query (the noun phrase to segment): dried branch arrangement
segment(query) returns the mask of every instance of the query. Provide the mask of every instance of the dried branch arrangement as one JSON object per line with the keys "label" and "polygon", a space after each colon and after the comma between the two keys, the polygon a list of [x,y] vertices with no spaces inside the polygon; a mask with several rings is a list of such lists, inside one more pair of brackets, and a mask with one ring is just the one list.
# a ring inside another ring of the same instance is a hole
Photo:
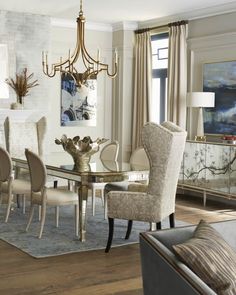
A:
{"label": "dried branch arrangement", "polygon": [[6,79],[6,81],[5,81],[15,92],[17,96],[17,102],[21,104],[22,104],[22,98],[28,95],[30,89],[34,87],[40,85],[36,82],[38,82],[38,80],[31,82],[30,81],[33,77],[34,74],[32,72],[31,74],[27,76],[27,68],[25,68],[18,74],[16,74],[16,76],[15,80],[12,78]]}

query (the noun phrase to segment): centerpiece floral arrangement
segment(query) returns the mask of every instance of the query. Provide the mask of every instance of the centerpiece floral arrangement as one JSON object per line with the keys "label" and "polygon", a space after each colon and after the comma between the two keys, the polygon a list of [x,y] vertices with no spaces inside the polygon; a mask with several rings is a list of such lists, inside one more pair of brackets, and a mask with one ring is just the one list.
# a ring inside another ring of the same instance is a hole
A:
{"label": "centerpiece floral arrangement", "polygon": [[22,106],[23,102],[23,98],[28,95],[30,89],[39,85],[37,82],[38,82],[38,80],[30,81],[33,77],[34,74],[32,73],[28,75],[27,72],[27,68],[24,68],[20,73],[16,73],[15,77],[15,81],[13,78],[6,79],[5,82],[15,91],[17,98],[17,103],[21,104]]}

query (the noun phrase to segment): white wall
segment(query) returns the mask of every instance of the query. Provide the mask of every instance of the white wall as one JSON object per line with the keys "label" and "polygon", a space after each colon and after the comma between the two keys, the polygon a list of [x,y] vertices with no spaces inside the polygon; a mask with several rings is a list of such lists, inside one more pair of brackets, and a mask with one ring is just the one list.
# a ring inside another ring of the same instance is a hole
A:
{"label": "white wall", "polygon": [[[188,91],[202,91],[203,87],[203,64],[207,63],[236,60],[236,13],[230,13],[226,14],[189,21],[189,31],[188,46],[189,52],[188,73]],[[191,119],[189,125],[190,137],[191,139],[196,132],[196,124],[191,124],[196,118],[196,114],[192,113],[192,121]]]}

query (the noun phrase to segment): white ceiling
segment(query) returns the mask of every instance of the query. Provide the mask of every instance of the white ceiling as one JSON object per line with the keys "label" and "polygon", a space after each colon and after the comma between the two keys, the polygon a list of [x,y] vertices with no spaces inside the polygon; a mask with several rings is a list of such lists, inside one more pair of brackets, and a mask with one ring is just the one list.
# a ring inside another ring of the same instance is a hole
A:
{"label": "white ceiling", "polygon": [[[194,11],[204,12],[205,11],[210,15],[211,10],[221,12],[225,10],[236,10],[236,1],[218,0],[145,0],[83,0],[83,10],[87,20],[94,22],[100,22],[112,24],[123,21],[145,21],[153,19],[165,18],[174,15],[186,15],[190,14]],[[80,0],[2,0],[0,2],[0,10],[8,10],[13,11],[47,15],[57,18],[72,19],[76,19],[79,11],[79,6]]]}

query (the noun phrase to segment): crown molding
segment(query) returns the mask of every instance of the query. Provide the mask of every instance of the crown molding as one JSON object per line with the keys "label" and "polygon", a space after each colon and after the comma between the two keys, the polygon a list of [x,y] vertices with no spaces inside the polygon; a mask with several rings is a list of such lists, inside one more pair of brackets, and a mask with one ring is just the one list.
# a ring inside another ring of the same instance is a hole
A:
{"label": "crown molding", "polygon": [[[59,27],[76,29],[77,28],[77,24],[76,21],[69,20],[67,19],[55,18],[51,18],[51,25],[55,27]],[[94,22],[86,22],[85,27],[86,30],[97,31],[112,32],[112,26],[109,24]]]}
{"label": "crown molding", "polygon": [[112,25],[113,32],[114,31],[121,31],[119,30],[128,31],[133,31],[137,29],[138,29],[138,22],[126,21],[122,21],[124,22],[119,22]]}
{"label": "crown molding", "polygon": [[180,14],[176,14],[164,17],[153,19],[147,21],[139,22],[138,23],[139,28],[143,28],[168,24],[168,23],[177,21],[182,19],[191,20],[199,19],[213,16],[225,14],[235,12],[236,10],[236,1],[235,1],[228,3],[211,7],[189,11],[184,12]]}

